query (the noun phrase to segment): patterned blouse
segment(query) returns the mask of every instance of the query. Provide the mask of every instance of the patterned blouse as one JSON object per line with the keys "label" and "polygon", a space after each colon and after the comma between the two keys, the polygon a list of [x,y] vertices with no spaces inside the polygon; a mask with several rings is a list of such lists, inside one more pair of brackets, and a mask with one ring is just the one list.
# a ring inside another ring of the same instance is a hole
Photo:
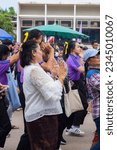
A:
{"label": "patterned blouse", "polygon": [[90,77],[91,78],[86,78],[87,87],[88,93],[91,97],[92,101],[92,113],[93,119],[95,119],[99,117],[100,115],[100,74],[98,71],[97,73],[93,73]]}
{"label": "patterned blouse", "polygon": [[46,115],[54,115],[61,114],[62,112],[62,110],[60,102],[62,94],[62,86],[59,80],[55,80],[55,81],[41,68],[39,64],[31,64],[31,65],[24,67],[24,78],[23,87],[26,100],[25,103],[26,103],[25,112],[25,118],[27,122],[30,122],[38,119]]}

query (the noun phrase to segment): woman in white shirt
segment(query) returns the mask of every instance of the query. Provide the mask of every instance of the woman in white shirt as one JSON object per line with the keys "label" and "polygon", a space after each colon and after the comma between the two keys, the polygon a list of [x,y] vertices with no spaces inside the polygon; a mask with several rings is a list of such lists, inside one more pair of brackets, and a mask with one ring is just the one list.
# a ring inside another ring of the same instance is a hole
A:
{"label": "woman in white shirt", "polygon": [[59,73],[58,80],[53,80],[43,69],[39,64],[42,60],[42,52],[40,48],[39,44],[33,41],[28,41],[22,45],[22,50],[20,54],[20,59],[22,67],[24,67],[24,79],[23,88],[26,101],[25,102],[26,106],[25,107],[25,117],[27,125],[29,137],[31,145],[31,150],[55,150],[56,148],[58,133],[58,122],[57,115],[61,114],[62,112],[60,101],[62,93],[62,89],[63,81],[66,75],[66,67],[62,63],[59,68]]}

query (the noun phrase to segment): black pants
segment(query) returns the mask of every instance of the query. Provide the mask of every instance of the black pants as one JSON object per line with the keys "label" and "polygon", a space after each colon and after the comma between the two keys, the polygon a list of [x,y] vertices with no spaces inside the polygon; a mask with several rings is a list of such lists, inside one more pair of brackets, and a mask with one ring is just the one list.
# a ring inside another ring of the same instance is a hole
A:
{"label": "black pants", "polygon": [[0,147],[4,147],[5,141],[6,141],[6,137],[10,131],[11,129],[11,124],[7,113],[7,109],[5,103],[4,98],[0,100]]}
{"label": "black pants", "polygon": [[31,150],[29,139],[29,138],[28,134],[25,133],[20,137],[20,141],[19,142],[16,150]]}
{"label": "black pants", "polygon": [[58,116],[58,136],[57,149],[59,149],[61,143],[62,135],[63,137],[63,132],[66,127],[67,123],[67,116],[66,116],[64,108],[61,109],[63,109],[63,113],[59,115]]}

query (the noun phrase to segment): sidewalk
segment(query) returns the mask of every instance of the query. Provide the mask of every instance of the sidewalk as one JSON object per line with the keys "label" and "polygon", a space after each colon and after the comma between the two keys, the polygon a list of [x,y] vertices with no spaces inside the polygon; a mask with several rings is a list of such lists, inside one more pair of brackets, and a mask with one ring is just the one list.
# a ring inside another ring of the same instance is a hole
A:
{"label": "sidewalk", "polygon": [[[89,150],[91,145],[92,137],[93,139],[93,131],[95,131],[95,127],[93,122],[91,114],[87,114],[86,118],[85,119],[84,125],[82,126],[81,127],[82,130],[85,131],[85,136],[83,137],[74,136],[66,135],[64,133],[64,137],[67,142],[67,145],[63,145],[61,146],[62,150]],[[12,123],[16,125],[17,126],[19,126],[19,129],[15,129],[10,132],[10,134],[11,134],[9,138],[7,138],[7,140],[5,144],[5,148],[1,150],[16,150],[16,148],[18,144],[21,134],[22,136],[23,130],[23,125],[22,110],[18,111],[17,111],[13,114],[13,118]]]}

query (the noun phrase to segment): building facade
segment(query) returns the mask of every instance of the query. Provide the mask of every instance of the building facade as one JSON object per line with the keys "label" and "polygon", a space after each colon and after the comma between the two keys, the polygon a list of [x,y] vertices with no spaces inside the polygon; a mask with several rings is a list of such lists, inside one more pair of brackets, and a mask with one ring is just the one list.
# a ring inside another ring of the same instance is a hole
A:
{"label": "building facade", "polygon": [[90,36],[90,39],[83,42],[90,42],[93,40],[100,40],[100,4],[99,0],[56,0],[56,3],[55,0],[35,0],[31,1],[27,0],[20,0],[18,4],[17,24],[17,41],[22,41],[24,36],[24,32],[23,31],[24,29],[32,27],[41,25],[54,24],[54,23],[57,24],[62,25],[66,27],[68,27],[78,31],[81,29],[81,25],[82,27],[82,32]]}

